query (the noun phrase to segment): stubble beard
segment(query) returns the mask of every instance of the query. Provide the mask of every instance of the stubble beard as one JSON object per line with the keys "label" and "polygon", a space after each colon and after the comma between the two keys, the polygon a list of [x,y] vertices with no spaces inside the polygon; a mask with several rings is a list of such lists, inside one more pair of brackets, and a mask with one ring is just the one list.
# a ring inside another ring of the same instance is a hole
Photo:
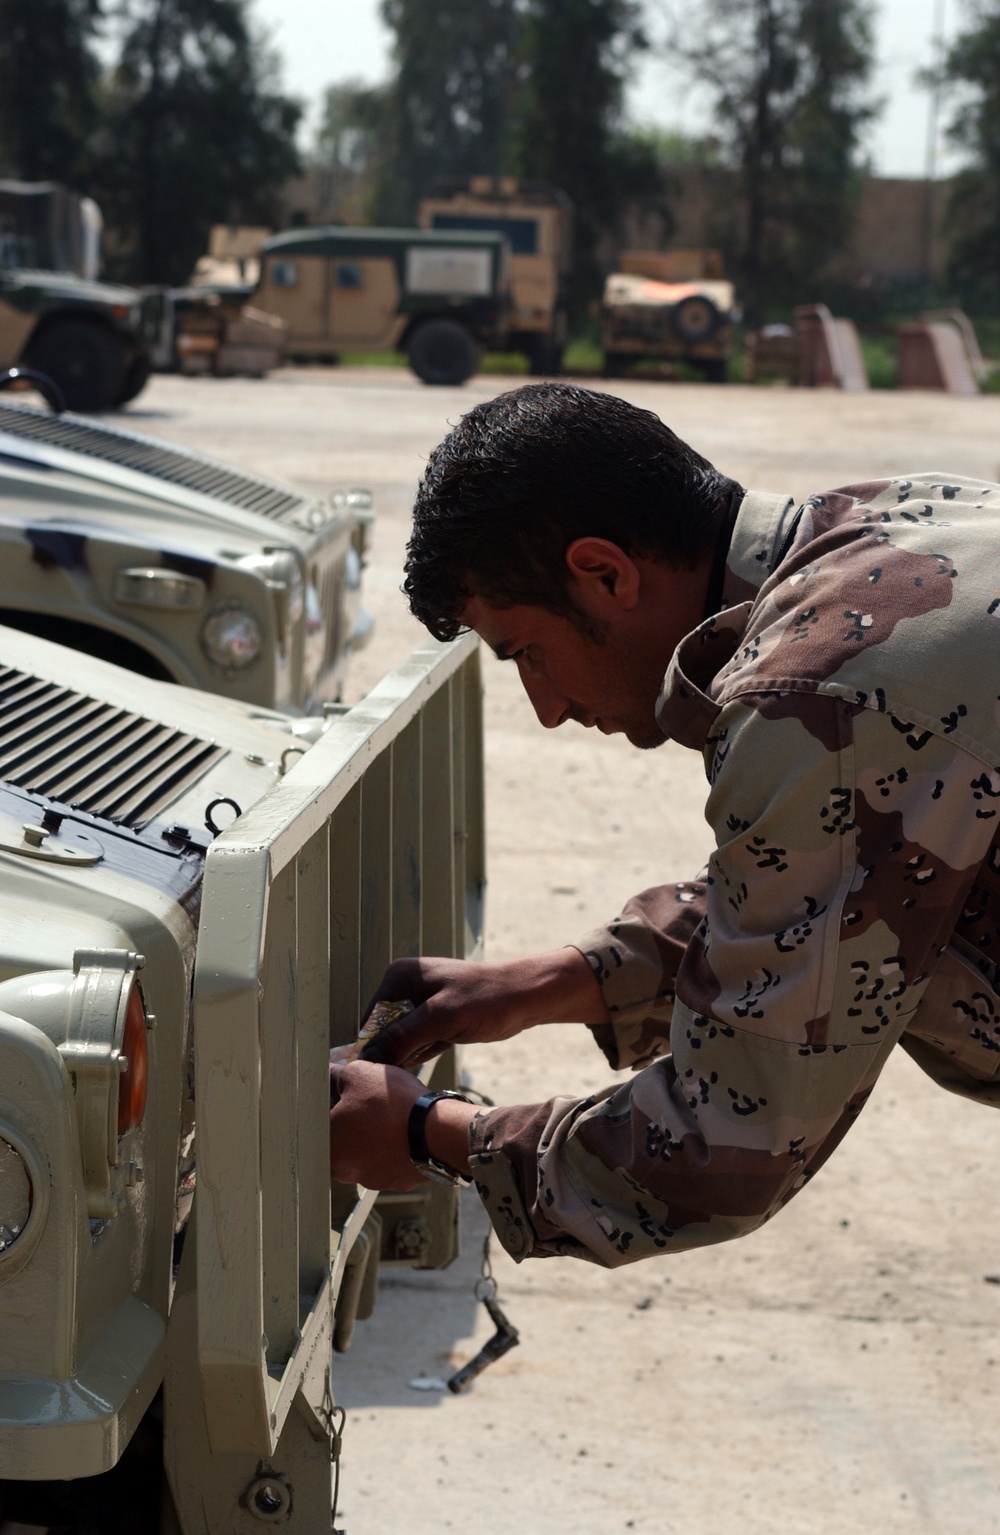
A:
{"label": "stubble beard", "polygon": [[625,730],[626,739],[635,747],[641,750],[651,750],[656,749],[664,745],[667,739],[660,728],[654,716],[651,722],[631,725]]}

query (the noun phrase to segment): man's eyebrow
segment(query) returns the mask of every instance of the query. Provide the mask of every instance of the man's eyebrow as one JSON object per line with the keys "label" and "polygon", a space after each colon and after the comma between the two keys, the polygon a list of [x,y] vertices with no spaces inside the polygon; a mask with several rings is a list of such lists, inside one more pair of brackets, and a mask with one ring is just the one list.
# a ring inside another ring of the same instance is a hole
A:
{"label": "man's eyebrow", "polygon": [[502,641],[491,646],[498,661],[509,661],[513,659],[510,650],[510,642],[506,641]]}

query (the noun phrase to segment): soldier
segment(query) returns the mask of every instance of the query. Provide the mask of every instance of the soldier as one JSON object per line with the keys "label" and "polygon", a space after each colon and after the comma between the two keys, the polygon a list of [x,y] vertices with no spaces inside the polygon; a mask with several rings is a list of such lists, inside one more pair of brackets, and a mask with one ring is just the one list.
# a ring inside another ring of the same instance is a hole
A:
{"label": "soldier", "polygon": [[[812,1178],[858,1116],[897,1042],[943,1085],[976,1101],[997,1102],[1000,1059],[1000,486],[933,474],[858,484],[807,499],[743,490],[647,413],[613,397],[555,383],[516,390],[472,409],[433,454],[417,496],[405,585],[413,612],[442,640],[469,626],[514,666],[543,726],[575,721],[651,749],[670,738],[704,754],[716,848],[701,879],[642,891],[612,922],[563,949],[502,965],[425,958],[396,961],[377,995],[415,1005],[366,1046],[366,1060],[337,1069],[330,1152],[335,1175],[399,1189],[425,1173],[471,1173],[506,1250],[515,1258],[567,1253],[609,1266],[740,1236],[762,1224]],[[586,1022],[614,1068],[634,1066],[636,1077],[586,1098],[482,1110],[455,1098],[429,1100],[406,1071],[454,1042],[499,1040],[549,1020]]]}

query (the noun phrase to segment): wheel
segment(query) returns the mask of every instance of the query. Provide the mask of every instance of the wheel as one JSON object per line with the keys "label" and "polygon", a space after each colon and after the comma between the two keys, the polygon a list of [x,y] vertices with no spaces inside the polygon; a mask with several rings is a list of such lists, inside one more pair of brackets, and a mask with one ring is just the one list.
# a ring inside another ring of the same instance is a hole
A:
{"label": "wheel", "polygon": [[150,355],[144,352],[135,356],[126,371],[124,383],[120,392],[114,403],[118,406],[123,406],[136,397],[146,385],[152,370],[152,361]]}
{"label": "wheel", "polygon": [[125,386],[126,372],[125,351],[122,343],[111,330],[92,320],[77,318],[53,321],[28,347],[29,365],[52,377],[63,393],[68,409],[85,411],[109,409],[118,401]]}
{"label": "wheel", "polygon": [[551,335],[541,335],[532,339],[528,347],[529,371],[532,376],[558,376],[562,370],[562,348]]}
{"label": "wheel", "polygon": [[698,361],[697,365],[701,368],[705,382],[713,384],[725,384],[728,380],[728,362],[726,358],[713,358]]}
{"label": "wheel", "polygon": [[633,361],[632,355],[626,352],[618,351],[605,351],[602,369],[602,376],[607,379],[621,378]]}
{"label": "wheel", "polygon": [[676,335],[685,342],[694,343],[707,341],[714,335],[722,321],[721,313],[710,298],[702,294],[692,294],[680,301],[673,309],[671,315],[671,325]]}
{"label": "wheel", "polygon": [[423,382],[433,385],[455,385],[463,383],[476,372],[479,362],[479,348],[469,331],[458,321],[444,318],[426,320],[416,328],[408,345],[408,361],[413,371]]}

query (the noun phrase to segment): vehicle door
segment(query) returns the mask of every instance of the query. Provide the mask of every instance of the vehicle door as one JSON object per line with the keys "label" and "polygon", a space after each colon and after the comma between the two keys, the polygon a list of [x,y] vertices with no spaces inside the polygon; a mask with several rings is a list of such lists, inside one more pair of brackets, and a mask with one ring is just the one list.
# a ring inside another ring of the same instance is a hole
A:
{"label": "vehicle door", "polygon": [[331,259],[329,306],[331,340],[337,348],[392,346],[404,322],[399,313],[400,286],[393,254],[360,256],[346,253]]}
{"label": "vehicle door", "polygon": [[284,319],[289,324],[289,347],[294,350],[296,343],[322,342],[328,340],[328,302],[330,262],[324,253],[296,253],[287,255],[275,250],[267,254],[264,261],[259,287],[254,297],[254,306]]}

